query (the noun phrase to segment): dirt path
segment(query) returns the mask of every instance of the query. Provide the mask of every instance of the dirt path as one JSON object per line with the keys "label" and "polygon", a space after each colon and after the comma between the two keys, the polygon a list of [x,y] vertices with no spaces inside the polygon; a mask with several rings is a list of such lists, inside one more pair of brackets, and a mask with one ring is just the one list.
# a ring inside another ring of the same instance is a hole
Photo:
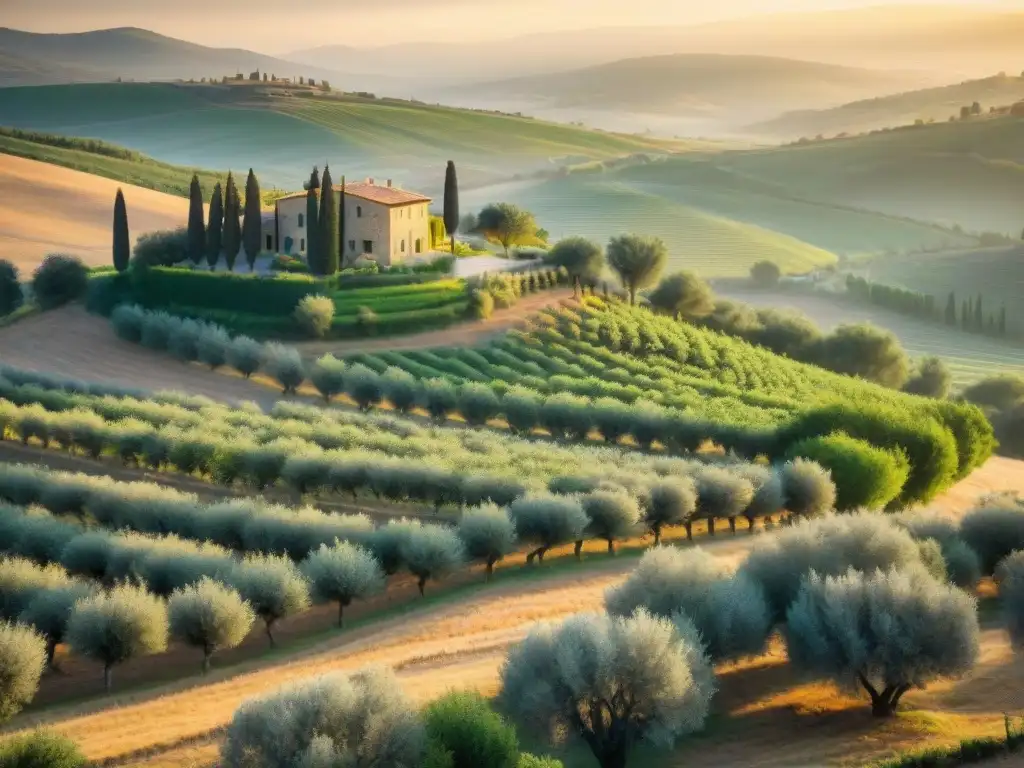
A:
{"label": "dirt path", "polygon": [[[134,238],[149,231],[175,228],[186,224],[189,200],[46,163],[0,154],[0,258],[11,260],[25,275],[29,274],[47,253],[58,252],[76,255],[92,266],[111,263],[111,218],[116,190],[121,187],[125,195],[131,233]],[[51,213],[60,210],[59,223],[55,223]]]}

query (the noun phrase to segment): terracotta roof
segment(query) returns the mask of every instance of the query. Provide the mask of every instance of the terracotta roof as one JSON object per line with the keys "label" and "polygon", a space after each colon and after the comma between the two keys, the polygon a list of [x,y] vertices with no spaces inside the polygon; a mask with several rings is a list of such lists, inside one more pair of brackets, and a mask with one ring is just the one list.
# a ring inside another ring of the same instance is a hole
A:
{"label": "terracotta roof", "polygon": [[[420,194],[395,187],[390,187],[373,184],[366,182],[347,183],[345,189],[346,195],[350,195],[388,206],[397,206],[425,202],[431,202],[431,198]],[[305,198],[307,193],[303,191],[284,196],[278,200]],[[340,191],[340,186],[335,186],[335,192]],[[316,191],[319,197],[319,190]]]}

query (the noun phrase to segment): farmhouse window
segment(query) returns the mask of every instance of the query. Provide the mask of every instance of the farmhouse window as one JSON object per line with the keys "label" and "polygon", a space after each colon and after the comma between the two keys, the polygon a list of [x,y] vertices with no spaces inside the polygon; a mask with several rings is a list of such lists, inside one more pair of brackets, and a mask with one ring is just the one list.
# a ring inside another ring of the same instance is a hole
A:
{"label": "farmhouse window", "polygon": [[268,234],[266,237],[266,247],[265,249],[269,251],[273,249],[273,236]]}
{"label": "farmhouse window", "polygon": [[305,239],[303,238],[301,239],[300,240],[300,252],[304,252],[305,250]]}
{"label": "farmhouse window", "polygon": [[400,249],[402,253],[405,253],[405,239],[401,240],[401,247]]}
{"label": "farmhouse window", "polygon": [[353,238],[353,240],[349,240],[349,250],[351,251],[355,251],[356,247],[356,242]]}
{"label": "farmhouse window", "polygon": [[304,227],[305,219],[304,220],[304,215],[300,213],[299,215],[298,213],[298,227],[300,228]]}
{"label": "farmhouse window", "polygon": [[363,240],[363,252],[367,254],[373,254],[373,240]]}
{"label": "farmhouse window", "polygon": [[415,253],[418,254],[422,252],[422,240],[418,237],[415,241]]}
{"label": "farmhouse window", "polygon": [[362,216],[362,210],[361,206],[357,206],[357,218],[361,218]]}

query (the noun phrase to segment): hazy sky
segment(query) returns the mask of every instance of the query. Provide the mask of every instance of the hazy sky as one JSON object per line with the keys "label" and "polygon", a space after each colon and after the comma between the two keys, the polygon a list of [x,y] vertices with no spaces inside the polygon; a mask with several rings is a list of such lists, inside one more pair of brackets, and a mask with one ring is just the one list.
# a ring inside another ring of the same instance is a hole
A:
{"label": "hazy sky", "polygon": [[[696,23],[753,14],[877,5],[879,0],[718,0],[712,4],[693,0],[449,0],[170,0],[0,0],[0,25],[41,32],[66,32],[117,26],[137,26],[212,46],[243,47],[274,53],[323,44],[365,45],[420,40],[427,36],[437,40],[467,39],[482,40],[528,33],[539,28],[562,29],[625,25],[635,26]],[[945,0],[943,4],[969,6],[989,5],[1008,8],[1024,8],[1024,0]],[[937,0],[899,0],[900,4],[935,4]]]}

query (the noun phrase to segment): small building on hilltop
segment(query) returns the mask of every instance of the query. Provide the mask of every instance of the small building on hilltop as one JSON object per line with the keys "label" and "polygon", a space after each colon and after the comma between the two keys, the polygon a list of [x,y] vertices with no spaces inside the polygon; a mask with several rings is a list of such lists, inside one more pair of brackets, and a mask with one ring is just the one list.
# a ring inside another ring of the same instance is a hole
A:
{"label": "small building on hilltop", "polygon": [[[431,198],[396,187],[391,180],[380,186],[371,178],[361,182],[349,183],[345,186],[343,246],[341,252],[341,265],[349,265],[361,258],[373,260],[381,266],[390,266],[427,253],[431,247],[429,227]],[[275,248],[277,252],[306,258],[310,224],[306,220],[307,204],[305,191],[277,199],[275,210]],[[333,190],[340,200],[340,185]]]}

